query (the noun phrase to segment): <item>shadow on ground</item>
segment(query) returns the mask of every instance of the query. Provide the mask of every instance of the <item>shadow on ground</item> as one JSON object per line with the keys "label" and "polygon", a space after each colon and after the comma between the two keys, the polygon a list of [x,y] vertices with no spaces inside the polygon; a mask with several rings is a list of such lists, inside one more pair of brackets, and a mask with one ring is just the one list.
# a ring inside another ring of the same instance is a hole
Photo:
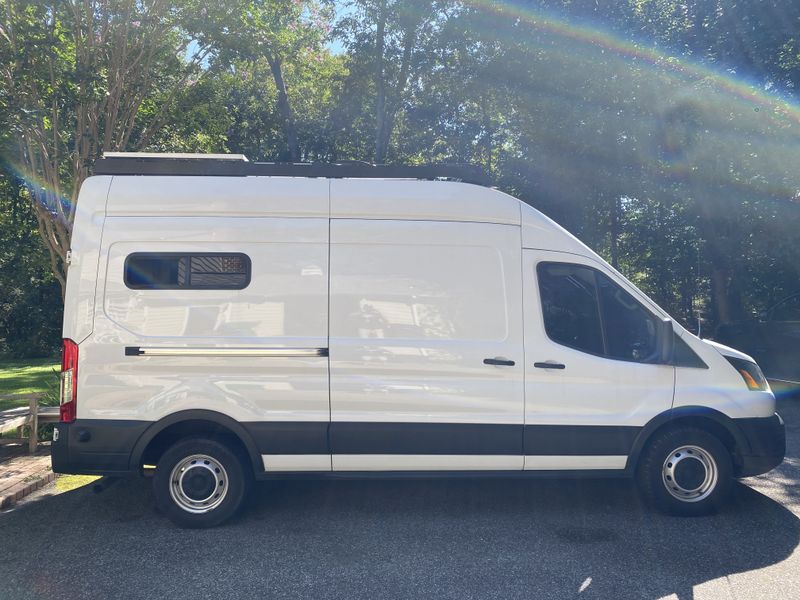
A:
{"label": "shadow on ground", "polygon": [[[749,582],[763,598],[790,597],[800,586],[796,559],[786,561],[800,542],[800,494],[800,401],[782,401],[779,408],[787,423],[787,460],[775,472],[735,484],[733,502],[717,516],[692,519],[670,518],[643,508],[632,484],[623,480],[566,480],[288,481],[259,484],[246,511],[229,525],[206,531],[178,530],[156,512],[148,481],[121,480],[97,495],[88,487],[35,502],[0,516],[0,598],[172,598],[450,598],[658,598],[674,594],[682,600],[692,599],[694,586],[730,575],[781,565],[755,574]],[[735,595],[735,590],[721,590],[723,598]]]}
{"label": "shadow on ground", "polygon": [[691,598],[694,584],[779,563],[788,557],[800,542],[800,520],[782,505],[744,485],[736,484],[734,502],[718,516],[686,520],[655,514],[640,505],[632,485],[624,481],[594,480],[289,481],[260,484],[247,510],[231,524],[211,531],[176,530],[155,511],[147,481],[132,480],[117,482],[98,495],[85,488],[34,503],[0,516],[0,529],[6,542],[0,550],[0,597],[38,597],[54,594],[62,598],[97,597],[161,597],[380,598],[575,598],[606,598],[657,598],[674,593],[681,599]]}

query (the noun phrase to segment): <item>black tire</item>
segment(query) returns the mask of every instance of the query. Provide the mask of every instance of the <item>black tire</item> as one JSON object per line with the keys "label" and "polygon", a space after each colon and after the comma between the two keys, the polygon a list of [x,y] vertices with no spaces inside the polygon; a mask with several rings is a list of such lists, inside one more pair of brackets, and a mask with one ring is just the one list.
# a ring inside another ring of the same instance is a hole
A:
{"label": "black tire", "polygon": [[244,458],[223,442],[204,438],[184,438],[165,451],[158,462],[153,482],[154,494],[159,507],[174,524],[186,528],[207,528],[217,526],[233,516],[240,507],[249,490],[252,476]]}
{"label": "black tire", "polygon": [[728,500],[732,483],[732,459],[729,451],[717,437],[707,431],[690,427],[680,427],[658,434],[650,441],[643,452],[637,468],[637,482],[646,501],[665,513],[682,516],[700,516],[714,513]]}

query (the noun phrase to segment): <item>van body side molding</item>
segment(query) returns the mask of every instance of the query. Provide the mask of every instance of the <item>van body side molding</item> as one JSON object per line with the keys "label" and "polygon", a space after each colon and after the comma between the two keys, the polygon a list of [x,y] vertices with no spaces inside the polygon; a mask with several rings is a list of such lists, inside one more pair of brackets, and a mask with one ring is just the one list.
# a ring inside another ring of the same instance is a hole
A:
{"label": "van body side molding", "polygon": [[220,348],[210,347],[136,347],[127,346],[125,350],[125,356],[166,356],[219,357],[270,357],[293,358],[318,357],[326,357],[330,354],[328,348],[264,348],[242,347],[224,347]]}
{"label": "van body side molding", "polygon": [[641,428],[615,425],[601,426],[541,425],[472,423],[388,422],[307,422],[256,421],[242,423],[262,455],[322,454],[327,453],[335,455],[472,455],[495,456],[628,456],[634,439]]}

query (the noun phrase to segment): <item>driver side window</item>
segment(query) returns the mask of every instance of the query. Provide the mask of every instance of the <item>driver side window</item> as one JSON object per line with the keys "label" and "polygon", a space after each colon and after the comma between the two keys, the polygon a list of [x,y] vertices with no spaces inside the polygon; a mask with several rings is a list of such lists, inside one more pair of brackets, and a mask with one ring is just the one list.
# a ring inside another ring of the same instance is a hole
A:
{"label": "driver side window", "polygon": [[631,295],[605,275],[594,269],[585,266],[565,263],[542,262],[537,268],[545,327],[548,336],[557,343],[589,353],[619,360],[648,363],[657,362],[659,354],[657,318],[646,309]]}

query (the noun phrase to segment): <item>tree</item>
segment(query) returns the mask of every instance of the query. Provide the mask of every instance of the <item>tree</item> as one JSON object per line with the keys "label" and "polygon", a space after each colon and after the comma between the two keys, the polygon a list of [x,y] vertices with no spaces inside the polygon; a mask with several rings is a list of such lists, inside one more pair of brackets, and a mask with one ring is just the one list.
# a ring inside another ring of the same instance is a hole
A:
{"label": "tree", "polygon": [[28,192],[22,182],[6,169],[0,166],[0,356],[10,356],[15,358],[44,357],[52,356],[59,344],[62,310],[57,282],[50,271],[47,255],[39,237],[36,216],[31,212]]}
{"label": "tree", "polygon": [[351,74],[356,78],[368,75],[374,100],[371,117],[373,125],[373,142],[372,161],[383,164],[387,159],[398,115],[411,95],[414,86],[423,70],[435,68],[435,49],[440,28],[447,16],[452,3],[423,0],[400,1],[382,0],[355,0],[350,5],[351,12],[341,20],[337,30],[349,52]]}
{"label": "tree", "polygon": [[286,75],[287,66],[295,67],[311,54],[320,56],[329,30],[330,8],[327,4],[313,0],[233,0],[210,5],[206,2],[192,3],[186,13],[185,23],[201,47],[213,51],[221,65],[235,65],[238,71],[243,68],[259,78],[261,62],[265,60],[277,93],[277,107],[285,137],[286,151],[280,158],[297,161],[302,159],[296,116]]}
{"label": "tree", "polygon": [[39,231],[47,249],[52,270],[64,293],[66,278],[66,258],[76,206],[75,200],[82,181],[88,176],[91,163],[104,152],[146,147],[164,122],[174,97],[196,76],[206,53],[202,50],[187,57],[190,39],[182,33],[176,21],[176,4],[165,0],[94,0],[33,3],[9,0],[0,7],[0,79],[3,83],[0,111],[12,139],[5,141],[15,148],[14,162],[28,182],[33,209],[36,215]]}
{"label": "tree", "polygon": [[[77,189],[102,151],[136,150],[243,153],[256,160],[363,161],[404,163],[465,162],[482,164],[499,186],[556,219],[599,252],[688,325],[697,306],[708,311],[712,324],[746,317],[800,288],[798,270],[800,177],[795,149],[800,118],[795,105],[762,93],[772,89],[796,100],[800,83],[800,4],[787,0],[744,0],[739,2],[648,0],[527,0],[500,4],[434,0],[349,0],[332,31],[333,5],[329,0],[86,0],[43,1],[2,0],[0,18],[0,150],[27,191],[0,185],[7,233],[5,240],[18,240],[29,223],[17,217],[20,203],[29,201],[55,280],[46,280],[25,267],[41,291],[63,278]],[[5,303],[15,315],[29,298],[19,281],[6,278],[15,299]],[[757,84],[748,89],[736,73]],[[20,259],[7,253],[5,266]]]}

